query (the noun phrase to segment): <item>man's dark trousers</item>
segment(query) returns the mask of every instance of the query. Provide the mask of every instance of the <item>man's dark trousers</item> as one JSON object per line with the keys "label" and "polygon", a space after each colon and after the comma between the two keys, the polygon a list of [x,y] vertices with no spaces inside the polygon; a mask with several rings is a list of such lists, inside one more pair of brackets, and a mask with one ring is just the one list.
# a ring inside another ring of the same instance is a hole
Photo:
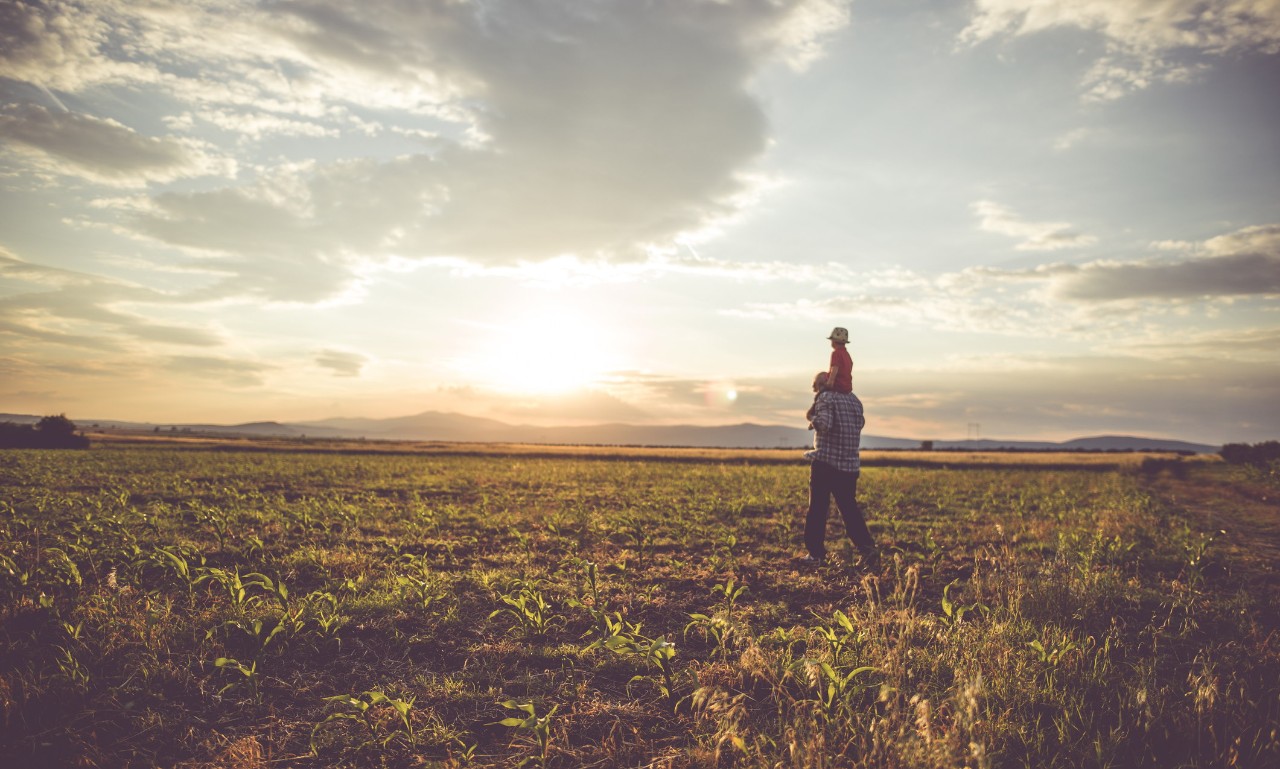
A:
{"label": "man's dark trousers", "polygon": [[830,497],[834,496],[849,536],[865,557],[875,553],[875,544],[856,500],[858,474],[840,471],[823,461],[812,461],[811,466],[809,507],[805,528],[805,544],[810,555],[819,560],[825,557],[825,531],[829,510]]}

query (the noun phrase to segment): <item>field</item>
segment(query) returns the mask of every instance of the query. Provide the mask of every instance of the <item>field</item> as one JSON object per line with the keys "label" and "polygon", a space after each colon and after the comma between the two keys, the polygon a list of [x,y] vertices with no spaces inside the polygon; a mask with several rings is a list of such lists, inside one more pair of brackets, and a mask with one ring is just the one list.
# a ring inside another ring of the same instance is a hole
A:
{"label": "field", "polygon": [[875,573],[861,567],[832,515],[829,565],[813,571],[796,567],[808,472],[796,456],[764,452],[457,450],[349,451],[137,442],[73,451],[0,451],[0,765],[19,767],[517,766],[562,767],[1280,767],[1280,485],[1274,472],[1209,461],[1041,458],[1019,464],[1004,456],[869,462],[859,496],[887,559]]}

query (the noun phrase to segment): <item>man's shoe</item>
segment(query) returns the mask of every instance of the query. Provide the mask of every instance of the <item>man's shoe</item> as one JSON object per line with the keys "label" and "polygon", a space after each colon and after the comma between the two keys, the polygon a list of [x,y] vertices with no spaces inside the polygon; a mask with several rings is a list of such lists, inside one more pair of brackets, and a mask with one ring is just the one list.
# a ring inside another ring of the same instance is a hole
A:
{"label": "man's shoe", "polygon": [[823,559],[815,558],[810,554],[796,560],[799,565],[807,567],[819,567],[823,565]]}
{"label": "man's shoe", "polygon": [[869,570],[874,571],[879,571],[881,564],[881,557],[878,550],[868,554],[864,554],[862,557],[862,565]]}

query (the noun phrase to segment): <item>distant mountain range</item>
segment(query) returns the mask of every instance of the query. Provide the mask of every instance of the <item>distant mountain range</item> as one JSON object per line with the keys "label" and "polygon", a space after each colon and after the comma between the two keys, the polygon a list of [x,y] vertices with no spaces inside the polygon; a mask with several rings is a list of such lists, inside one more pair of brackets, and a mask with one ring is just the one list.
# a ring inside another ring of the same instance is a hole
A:
{"label": "distant mountain range", "polygon": [[[577,445],[676,446],[739,448],[798,448],[812,445],[812,433],[801,428],[747,423],[721,426],[601,424],[597,425],[545,427],[509,424],[494,420],[443,412],[424,412],[416,415],[381,419],[357,418],[334,418],[304,423],[256,422],[236,425],[144,423],[105,419],[73,419],[81,429],[120,429],[162,433],[177,432],[230,436],[470,442],[496,442]],[[1182,441],[1125,436],[1096,436],[1061,442],[984,439],[980,440],[933,441],[934,450],[1113,451],[1173,451],[1214,454],[1221,447]],[[919,449],[921,441],[863,434],[863,449]],[[40,416],[0,414],[0,422],[34,423]]]}

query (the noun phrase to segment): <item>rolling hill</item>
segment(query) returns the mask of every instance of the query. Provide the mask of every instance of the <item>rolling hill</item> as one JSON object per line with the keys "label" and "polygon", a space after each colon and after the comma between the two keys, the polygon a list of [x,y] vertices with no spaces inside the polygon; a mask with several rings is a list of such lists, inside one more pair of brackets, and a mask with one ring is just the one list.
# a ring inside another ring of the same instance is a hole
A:
{"label": "rolling hill", "polygon": [[[106,419],[74,419],[82,429],[115,429],[255,437],[301,437],[341,439],[402,440],[552,444],[662,446],[745,448],[798,448],[812,445],[812,432],[796,427],[747,423],[713,426],[679,425],[648,426],[617,423],[577,426],[550,426],[514,425],[495,420],[447,412],[428,412],[392,418],[333,418],[301,423],[263,421],[232,425],[200,424],[155,424]],[[1221,447],[1185,441],[1128,436],[1094,436],[1062,442],[985,439],[978,440],[934,441],[935,450],[1112,451],[1176,451],[1214,454]],[[919,440],[863,434],[862,447],[870,450],[919,449]],[[0,422],[33,423],[41,418],[33,415],[0,414]]]}

